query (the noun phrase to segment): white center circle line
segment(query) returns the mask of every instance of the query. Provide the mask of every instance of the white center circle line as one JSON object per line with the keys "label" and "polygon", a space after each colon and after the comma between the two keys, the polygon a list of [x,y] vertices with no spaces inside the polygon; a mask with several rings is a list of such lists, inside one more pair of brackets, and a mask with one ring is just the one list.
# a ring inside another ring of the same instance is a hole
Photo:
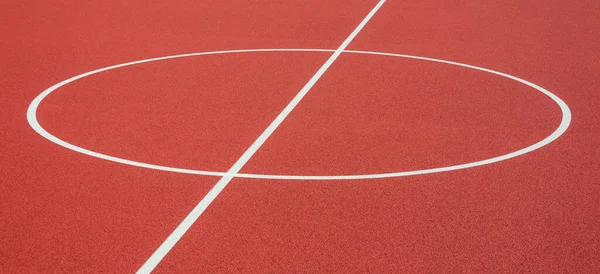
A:
{"label": "white center circle line", "polygon": [[563,115],[560,123],[553,133],[538,142],[513,152],[482,160],[443,167],[386,173],[367,174],[331,175],[282,175],[239,173],[231,174],[227,172],[211,171],[181,168],[152,164],[121,158],[86,149],[67,142],[46,131],[39,123],[37,119],[37,110],[42,101],[50,94],[61,87],[85,77],[111,70],[139,64],[172,59],[206,55],[261,52],[336,52],[331,49],[246,49],[242,50],[231,50],[204,52],[166,56],[135,61],[111,66],[80,74],[60,82],[43,91],[31,103],[27,111],[27,119],[30,126],[43,137],[56,144],[71,150],[90,156],[110,161],[128,165],[151,169],[179,173],[211,176],[287,180],[342,180],[365,179],[386,178],[419,175],[465,169],[495,163],[513,158],[531,152],[551,143],[562,135],[570,125],[571,119],[571,112],[568,106],[564,101],[554,94],[540,86],[523,79],[504,73],[472,65],[456,62],[418,56],[370,51],[350,50],[344,50],[343,53],[376,55],[414,59],[440,63],[473,69],[493,74],[519,82],[540,92],[552,99],[560,108]]}

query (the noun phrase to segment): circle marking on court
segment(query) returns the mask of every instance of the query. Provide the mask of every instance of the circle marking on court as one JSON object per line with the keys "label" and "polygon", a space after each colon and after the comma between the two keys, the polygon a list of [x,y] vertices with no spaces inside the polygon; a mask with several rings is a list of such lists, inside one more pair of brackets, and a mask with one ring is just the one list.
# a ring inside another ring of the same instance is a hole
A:
{"label": "circle marking on court", "polygon": [[569,127],[571,120],[571,112],[567,104],[557,96],[544,88],[528,81],[508,74],[476,66],[455,62],[431,58],[409,55],[379,52],[354,50],[344,50],[343,53],[360,54],[407,58],[440,63],[473,69],[501,76],[524,84],[542,93],[550,98],[560,107],[562,114],[562,119],[559,125],[553,133],[538,142],[513,152],[482,160],[443,167],[386,173],[345,175],[282,175],[239,173],[232,174],[223,172],[188,169],[151,164],[126,159],[108,155],[86,149],[69,143],[51,134],[40,125],[37,119],[37,109],[44,98],[59,88],[82,78],[106,71],[139,64],[171,59],[205,55],[236,53],[269,52],[332,52],[336,50],[326,49],[246,49],[244,50],[234,50],[216,51],[174,55],[147,59],[119,64],[83,73],[60,82],[41,92],[30,104],[27,111],[27,119],[30,126],[43,137],[56,144],[71,150],[90,156],[122,164],[157,170],[180,173],[222,177],[227,176],[231,177],[286,180],[341,180],[364,179],[386,178],[419,175],[465,169],[495,163],[513,158],[536,150],[552,142],[561,136]]}

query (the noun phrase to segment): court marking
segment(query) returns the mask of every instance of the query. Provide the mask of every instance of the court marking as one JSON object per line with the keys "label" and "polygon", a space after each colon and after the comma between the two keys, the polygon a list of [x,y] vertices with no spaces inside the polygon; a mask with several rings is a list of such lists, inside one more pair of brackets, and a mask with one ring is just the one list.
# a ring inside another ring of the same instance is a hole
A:
{"label": "court marking", "polygon": [[179,168],[146,163],[120,158],[92,151],[69,143],[47,132],[39,123],[37,119],[37,109],[44,98],[54,91],[63,86],[82,78],[101,72],[133,65],[163,60],[196,56],[207,55],[237,53],[268,52],[336,52],[331,49],[245,49],[243,50],[231,50],[204,52],[176,55],[140,60],[111,66],[84,73],[65,80],[52,86],[41,93],[31,102],[27,112],[27,119],[30,126],[43,137],[56,144],[71,150],[90,156],[110,161],[133,166],[163,171],[188,174],[223,177],[227,176],[231,177],[263,179],[290,180],[355,180],[398,177],[420,175],[458,170],[491,164],[510,159],[531,152],[551,143],[562,135],[569,127],[571,120],[571,112],[568,106],[564,101],[554,94],[540,86],[515,76],[489,69],[462,63],[425,57],[401,54],[355,50],[343,50],[343,53],[364,54],[414,59],[464,67],[490,73],[522,83],[548,96],[560,107],[562,114],[561,122],[553,133],[536,143],[516,151],[498,156],[473,162],[435,168],[387,173],[344,175],[282,175],[238,173],[199,170]]}
{"label": "court marking", "polygon": [[234,177],[230,175],[239,172],[243,167],[265,142],[299,103],[345,49],[368,22],[385,2],[387,0],[380,0],[375,6],[319,69],[273,121],[256,140],[233,165],[228,171],[226,176],[223,176],[185,218],[140,268],[137,272],[139,274],[152,272],[155,268],[195,222],[205,210],[216,198]]}

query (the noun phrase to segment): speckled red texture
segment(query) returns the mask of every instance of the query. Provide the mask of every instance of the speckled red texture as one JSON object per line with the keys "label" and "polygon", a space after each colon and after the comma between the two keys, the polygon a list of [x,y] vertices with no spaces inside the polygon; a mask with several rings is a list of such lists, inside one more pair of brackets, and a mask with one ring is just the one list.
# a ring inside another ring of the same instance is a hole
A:
{"label": "speckled red texture", "polygon": [[[559,272],[592,273],[600,271],[600,103],[598,73],[600,69],[600,7],[598,1],[505,1],[497,3],[474,1],[388,1],[347,48],[352,49],[417,55],[466,63],[508,73],[543,86],[563,99],[573,111],[573,122],[564,136],[540,150],[500,163],[459,171],[402,178],[344,181],[292,181],[234,179],[158,266],[156,272],[395,272]],[[33,98],[50,85],[86,71],[124,62],[174,54],[231,49],[266,48],[336,48],[378,1],[153,1],[16,1],[0,3],[0,209],[0,273],[93,272],[135,272],[216,182],[218,178],[161,172],[116,164],[66,150],[40,137],[26,124],[26,109]],[[560,123],[560,110],[553,102],[536,91],[509,80],[481,72],[429,62],[388,57],[342,54],[294,111],[241,171],[249,173],[324,175],[390,172],[455,164],[503,154],[531,144],[551,133]],[[157,62],[102,73],[65,86],[48,97],[39,110],[39,122],[52,133],[77,145],[125,158],[179,167],[226,171],[329,56],[325,53],[255,53],[206,56]]]}

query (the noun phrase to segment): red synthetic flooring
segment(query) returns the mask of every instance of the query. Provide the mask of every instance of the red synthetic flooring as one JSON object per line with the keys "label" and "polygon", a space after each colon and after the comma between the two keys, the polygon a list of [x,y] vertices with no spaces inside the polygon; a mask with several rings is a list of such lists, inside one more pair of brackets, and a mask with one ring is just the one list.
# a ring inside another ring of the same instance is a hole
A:
{"label": "red synthetic flooring", "polygon": [[[505,1],[499,4],[476,1],[398,1],[388,0],[357,36],[347,49],[416,55],[460,62],[508,73],[540,85],[565,100],[574,115],[566,134],[546,146],[522,156],[486,166],[433,174],[383,179],[336,181],[301,181],[234,178],[156,268],[157,272],[600,272],[600,88],[600,1]],[[0,273],[78,272],[135,272],[216,183],[220,177],[179,174],[128,166],[86,156],[53,144],[33,131],[25,119],[28,105],[41,91],[58,82],[81,73],[119,63],[174,54],[234,49],[275,48],[311,48],[336,49],[378,1],[260,1],[104,2],[50,1],[22,1],[0,4],[0,238]],[[460,67],[402,58],[343,53],[240,172],[293,175],[335,175],[395,172],[459,164],[502,155],[533,144],[553,132],[561,121],[560,109],[552,100],[531,88],[502,77]],[[331,52],[262,52],[200,56],[152,62],[104,72],[64,86],[44,99],[37,113],[41,125],[56,136],[77,145],[111,155],[154,164],[214,171],[227,171],[327,59]]]}

